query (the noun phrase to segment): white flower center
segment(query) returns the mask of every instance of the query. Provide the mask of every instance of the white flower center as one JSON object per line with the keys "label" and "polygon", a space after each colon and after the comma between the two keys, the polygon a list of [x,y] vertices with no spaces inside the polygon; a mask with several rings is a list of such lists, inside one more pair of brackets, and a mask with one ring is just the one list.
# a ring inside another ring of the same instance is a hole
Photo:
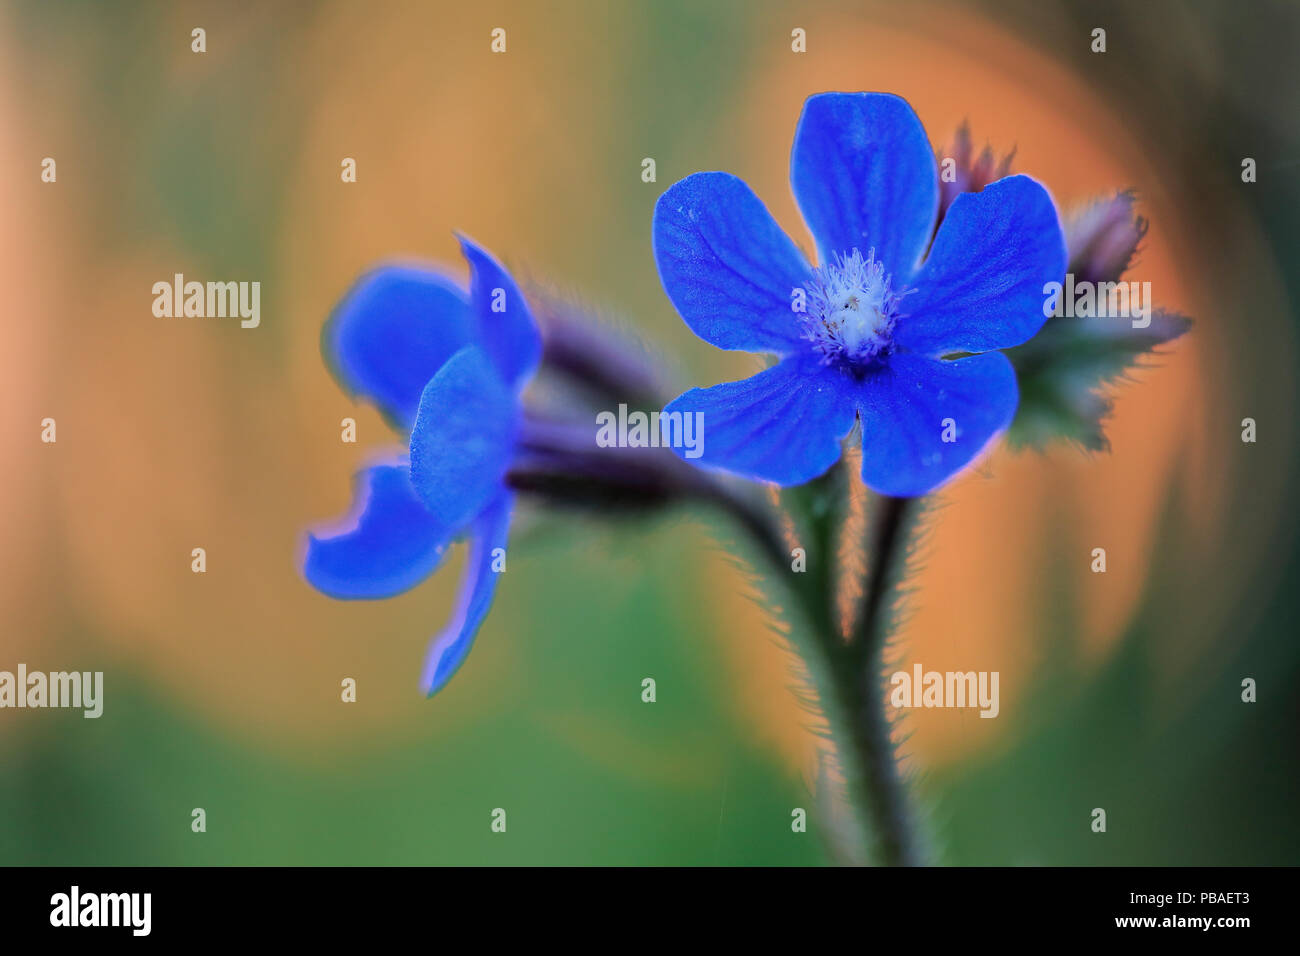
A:
{"label": "white flower center", "polygon": [[871,362],[887,349],[898,314],[899,301],[907,292],[895,292],[882,264],[874,258],[874,250],[870,250],[865,260],[855,247],[850,253],[836,256],[835,260],[815,270],[807,285],[807,308],[804,318],[804,337],[812,342],[814,350],[822,354],[824,363],[860,367]]}

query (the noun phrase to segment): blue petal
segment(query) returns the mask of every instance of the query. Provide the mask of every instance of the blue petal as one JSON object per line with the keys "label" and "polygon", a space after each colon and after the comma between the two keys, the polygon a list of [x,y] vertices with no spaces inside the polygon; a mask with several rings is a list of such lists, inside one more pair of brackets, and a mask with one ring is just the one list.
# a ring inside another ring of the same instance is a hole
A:
{"label": "blue petal", "polygon": [[464,527],[498,494],[514,448],[519,418],[518,397],[503,381],[483,349],[469,346],[455,354],[429,382],[422,395],[411,437],[411,482],[423,502],[436,519],[447,527]]}
{"label": "blue petal", "polygon": [[396,429],[409,430],[424,386],[450,355],[471,341],[474,329],[466,295],[450,280],[431,270],[402,266],[376,268],[359,279],[339,303],[322,333],[322,350],[338,381],[347,392],[373,401]]}
{"label": "blue petal", "polygon": [[459,668],[469,653],[474,638],[491,605],[500,571],[493,571],[495,549],[505,549],[513,497],[503,492],[491,502],[474,523],[465,577],[462,582],[455,613],[445,629],[432,643],[427,653],[421,680],[421,690],[430,697],[443,687]]}
{"label": "blue petal", "polygon": [[806,260],[745,182],[725,172],[696,173],[670,187],[657,201],[653,224],[653,248],[664,290],[683,320],[700,338],[722,349],[784,353],[798,347],[802,328],[792,308],[792,292],[809,280],[811,269]]}
{"label": "blue petal", "polygon": [[989,185],[982,192],[961,194],[947,212],[925,264],[912,281],[916,291],[903,300],[904,317],[899,320],[894,340],[907,349],[931,355],[962,351],[980,352],[1017,346],[1035,335],[1044,323],[1045,283],[1062,282],[1066,265],[1066,248],[1056,209],[1044,187],[1026,176],[1011,176]]}
{"label": "blue petal", "polygon": [[450,530],[428,513],[410,485],[408,466],[404,463],[375,466],[359,473],[355,481],[356,501],[351,519],[324,538],[309,533],[303,568],[304,577],[318,590],[339,599],[386,598],[407,590],[424,580],[438,566],[451,535]]}
{"label": "blue petal", "polygon": [[702,438],[702,457],[686,458],[686,448],[674,448],[685,460],[785,486],[801,484],[824,473],[841,456],[841,441],[853,426],[856,417],[852,380],[838,371],[821,364],[817,355],[791,355],[775,366],[744,380],[688,391],[667,405],[666,413],[699,414],[697,432]]}
{"label": "blue petal", "polygon": [[526,299],[509,273],[487,252],[467,237],[458,235],[462,251],[471,269],[471,302],[479,327],[478,340],[494,363],[503,381],[512,387],[520,390],[536,369],[541,357],[541,339]]}
{"label": "blue petal", "polygon": [[834,256],[858,248],[864,255],[872,248],[899,287],[907,283],[929,241],[938,210],[939,186],[934,154],[918,117],[906,101],[888,93],[825,93],[810,97],[805,103],[795,135],[791,161],[791,181],[797,203],[817,243],[819,262],[824,267]]}
{"label": "blue petal", "polygon": [[[1011,364],[1001,352],[991,352],[950,362],[897,352],[882,371],[863,382],[859,398],[863,440],[862,475],[865,484],[881,494],[900,497],[918,496],[933,490],[971,461],[997,432],[1009,426],[1018,402],[1017,382]],[[944,442],[955,431],[955,441]]]}

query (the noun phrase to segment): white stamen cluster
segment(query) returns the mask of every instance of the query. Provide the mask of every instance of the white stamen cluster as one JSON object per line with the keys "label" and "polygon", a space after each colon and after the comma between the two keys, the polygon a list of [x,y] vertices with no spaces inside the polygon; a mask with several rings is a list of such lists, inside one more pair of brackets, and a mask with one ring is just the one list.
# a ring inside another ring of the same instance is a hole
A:
{"label": "white stamen cluster", "polygon": [[807,307],[804,317],[804,335],[823,356],[823,363],[861,366],[871,362],[887,348],[897,318],[899,301],[907,292],[895,292],[882,264],[874,258],[873,248],[864,259],[855,247],[848,255],[837,255],[833,261],[815,270],[807,286]]}

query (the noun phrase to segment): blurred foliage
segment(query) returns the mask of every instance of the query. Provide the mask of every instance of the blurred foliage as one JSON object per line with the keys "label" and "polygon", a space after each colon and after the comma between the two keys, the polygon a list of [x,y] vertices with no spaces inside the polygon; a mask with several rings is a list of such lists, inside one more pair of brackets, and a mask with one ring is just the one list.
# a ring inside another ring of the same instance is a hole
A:
{"label": "blurred foliage", "polygon": [[1102,423],[1112,407],[1102,390],[1106,386],[1122,387],[1127,381],[1126,373],[1150,360],[1150,352],[1184,334],[1191,324],[1186,317],[1155,310],[1146,328],[1135,328],[1128,319],[1052,317],[1032,340],[1005,353],[1016,369],[1021,401],[1008,436],[1012,445],[1043,447],[1058,439],[1073,442],[1091,451],[1109,450]]}

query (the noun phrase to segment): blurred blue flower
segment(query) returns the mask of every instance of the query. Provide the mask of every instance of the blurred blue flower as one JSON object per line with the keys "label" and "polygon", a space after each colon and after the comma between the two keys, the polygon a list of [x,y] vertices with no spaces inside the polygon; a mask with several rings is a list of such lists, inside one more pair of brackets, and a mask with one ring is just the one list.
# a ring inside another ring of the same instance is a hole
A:
{"label": "blurred blue flower", "polygon": [[484,250],[463,236],[460,245],[472,271],[469,294],[438,272],[411,267],[385,266],[362,277],[343,299],[324,329],[323,350],[340,384],[352,395],[372,401],[409,443],[409,454],[359,472],[352,515],[338,528],[308,538],[302,573],[321,592],[339,599],[389,598],[420,583],[438,567],[451,541],[464,535],[470,543],[467,571],[451,621],[429,648],[421,679],[421,690],[432,696],[460,667],[490,606],[503,562],[513,498],[503,479],[512,458],[521,421],[520,393],[540,362],[541,340],[525,299],[509,274]]}
{"label": "blurred blue flower", "polygon": [[654,251],[664,290],[688,326],[702,339],[722,349],[775,353],[780,361],[749,379],[686,392],[668,405],[666,412],[704,413],[704,465],[787,486],[801,484],[825,472],[841,456],[841,442],[859,420],[863,439],[862,478],[874,491],[898,497],[927,494],[965,466],[1012,420],[1019,398],[1014,370],[1001,351],[1030,339],[1044,323],[1044,285],[1063,276],[1067,254],[1056,209],[1044,188],[1026,176],[1010,176],[957,198],[934,233],[941,192],[935,157],[918,117],[901,97],[875,93],[825,93],[807,99],[796,131],[791,158],[792,192],[816,242],[819,267],[813,268],[743,180],[722,172],[697,173],[675,184],[657,201],[653,230]]}

